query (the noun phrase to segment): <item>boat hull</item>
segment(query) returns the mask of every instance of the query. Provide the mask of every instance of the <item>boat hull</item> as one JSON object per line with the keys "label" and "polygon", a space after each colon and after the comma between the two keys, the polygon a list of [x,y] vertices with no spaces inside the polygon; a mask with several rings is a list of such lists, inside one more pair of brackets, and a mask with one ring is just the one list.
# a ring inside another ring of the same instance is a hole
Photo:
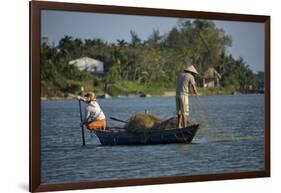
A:
{"label": "boat hull", "polygon": [[199,124],[189,125],[187,128],[176,128],[161,130],[148,130],[144,132],[130,132],[120,128],[110,128],[106,130],[94,130],[95,133],[99,140],[102,145],[111,145],[109,146],[118,145],[142,145],[159,144],[182,143],[190,143],[194,137],[199,127]]}

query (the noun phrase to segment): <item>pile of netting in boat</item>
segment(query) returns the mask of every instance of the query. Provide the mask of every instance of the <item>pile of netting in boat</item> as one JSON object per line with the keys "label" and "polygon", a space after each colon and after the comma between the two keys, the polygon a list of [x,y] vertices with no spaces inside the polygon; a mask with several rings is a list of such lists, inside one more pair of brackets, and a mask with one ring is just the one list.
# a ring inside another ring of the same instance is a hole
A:
{"label": "pile of netting in boat", "polygon": [[177,126],[177,118],[175,117],[170,118],[166,120],[163,120],[157,116],[149,113],[135,113],[128,121],[128,122],[124,127],[127,131],[134,132],[143,132],[152,129],[156,129],[161,130],[165,129],[176,128]]}

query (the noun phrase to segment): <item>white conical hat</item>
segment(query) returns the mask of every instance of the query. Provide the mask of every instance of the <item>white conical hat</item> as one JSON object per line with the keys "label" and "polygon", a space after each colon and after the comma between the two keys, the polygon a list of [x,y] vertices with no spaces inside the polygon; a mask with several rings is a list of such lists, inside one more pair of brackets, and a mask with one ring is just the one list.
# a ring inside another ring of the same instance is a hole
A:
{"label": "white conical hat", "polygon": [[196,74],[198,74],[197,70],[195,68],[193,65],[186,65],[184,69],[186,71],[192,72]]}

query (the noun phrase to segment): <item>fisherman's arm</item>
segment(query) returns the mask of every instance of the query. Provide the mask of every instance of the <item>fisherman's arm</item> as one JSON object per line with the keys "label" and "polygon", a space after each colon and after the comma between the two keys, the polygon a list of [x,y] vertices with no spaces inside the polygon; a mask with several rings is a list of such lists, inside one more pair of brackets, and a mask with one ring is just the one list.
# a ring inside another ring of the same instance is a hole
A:
{"label": "fisherman's arm", "polygon": [[76,98],[76,99],[81,101],[86,102],[86,99],[85,98],[78,95]]}
{"label": "fisherman's arm", "polygon": [[196,84],[191,84],[193,92],[196,96],[199,96],[199,94],[195,85]]}

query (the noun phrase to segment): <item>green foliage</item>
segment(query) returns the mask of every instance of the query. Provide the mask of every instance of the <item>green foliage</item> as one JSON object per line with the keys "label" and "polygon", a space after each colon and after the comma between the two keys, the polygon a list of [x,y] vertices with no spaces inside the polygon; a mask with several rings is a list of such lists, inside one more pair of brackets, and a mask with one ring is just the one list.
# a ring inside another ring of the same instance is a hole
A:
{"label": "green foliage", "polygon": [[[78,40],[74,40],[75,44],[73,45],[70,37],[66,36],[65,38],[61,40],[58,47],[61,49],[51,46],[44,42],[41,47],[41,75],[42,93],[41,91],[42,96],[54,96],[59,95],[56,93],[76,93],[80,92],[81,86],[84,86],[86,82],[92,81],[92,77],[89,73],[85,71],[81,71],[75,66],[68,63],[71,57],[69,54],[70,51],[65,51],[69,48],[74,48]],[[63,44],[66,47],[62,47]],[[74,49],[72,52],[76,52]]]}
{"label": "green foliage", "polygon": [[[135,31],[130,30],[131,42],[119,40],[115,43],[108,43],[100,39],[87,39],[83,40],[69,36],[62,37],[57,46],[49,44],[46,38],[42,38],[41,49],[41,73],[42,87],[47,95],[55,95],[59,92],[65,92],[75,93],[79,92],[80,87],[83,86],[90,90],[94,89],[102,92],[108,85],[108,90],[112,95],[145,93],[154,94],[160,94],[167,90],[174,90],[177,76],[182,70],[188,57],[194,65],[201,76],[197,80],[197,84],[202,86],[202,78],[205,71],[210,67],[214,67],[221,76],[220,84],[224,87],[229,88],[243,92],[247,92],[251,86],[255,88],[262,86],[261,78],[258,79],[249,68],[248,64],[242,58],[236,59],[226,52],[227,47],[232,45],[232,39],[221,29],[217,28],[214,22],[207,20],[192,20],[180,19],[177,26],[171,29],[168,33],[161,35],[158,29],[153,29],[152,33],[147,40],[142,41]],[[80,71],[76,66],[68,64],[70,60],[75,59],[86,56],[103,61],[105,65],[105,76],[99,78],[95,77],[86,71]]]}
{"label": "green foliage", "polygon": [[131,94],[135,95],[144,94],[149,94],[157,96],[164,94],[165,91],[167,90],[162,83],[152,83],[148,85],[145,85],[137,81],[120,81],[118,82],[110,85],[108,91],[108,93],[112,96],[116,96],[121,95],[126,96]]}
{"label": "green foliage", "polygon": [[131,36],[131,42],[133,46],[135,46],[141,43],[141,40],[135,31],[131,30],[130,32]]}
{"label": "green foliage", "polygon": [[109,70],[106,78],[107,82],[112,84],[113,83],[114,83],[120,79],[120,61],[118,58],[113,64]]}

